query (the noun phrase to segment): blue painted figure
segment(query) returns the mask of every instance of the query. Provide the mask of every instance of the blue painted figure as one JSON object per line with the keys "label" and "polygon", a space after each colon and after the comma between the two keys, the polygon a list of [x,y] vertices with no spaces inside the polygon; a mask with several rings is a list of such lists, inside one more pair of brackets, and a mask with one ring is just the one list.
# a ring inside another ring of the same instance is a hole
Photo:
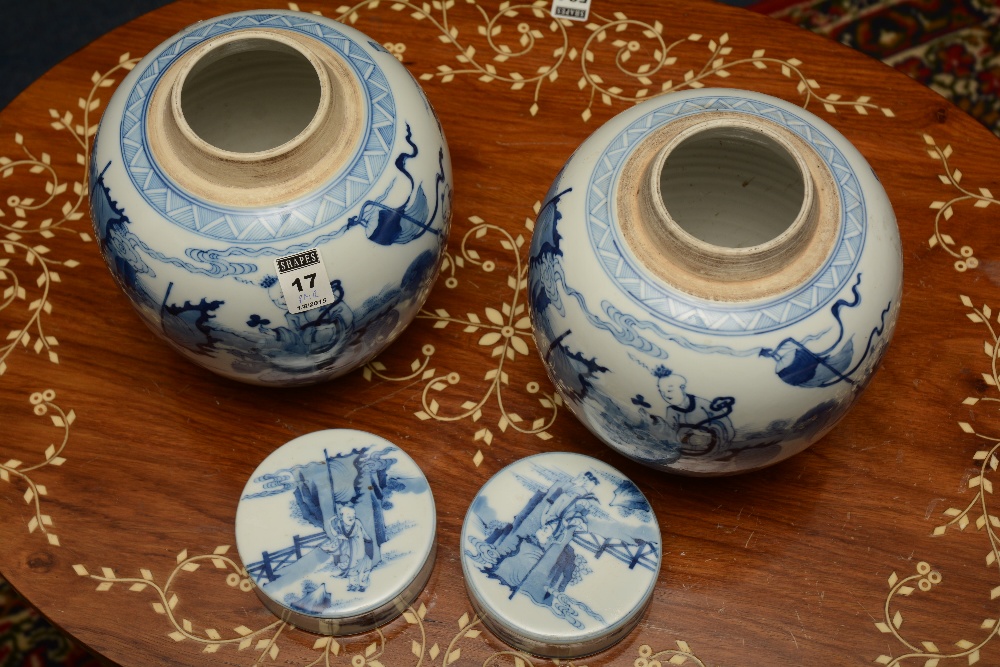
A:
{"label": "blue painted figure", "polygon": [[529,262],[533,270],[531,274],[532,282],[529,293],[532,310],[541,313],[551,306],[560,314],[565,315],[565,311],[560,293],[560,285],[565,289],[565,281],[560,259],[563,255],[560,245],[562,238],[558,231],[558,223],[563,218],[558,209],[561,199],[573,190],[570,188],[556,194],[551,193],[543,206],[539,211],[532,239],[532,252]]}
{"label": "blue painted figure", "polygon": [[[326,454],[324,462],[311,463],[269,475],[266,484],[274,489],[243,497],[246,501],[292,491],[294,515],[305,525],[319,533],[295,536],[294,556],[280,552],[264,552],[263,560],[248,564],[248,571],[268,594],[285,591],[286,603],[300,610],[319,612],[315,607],[333,595],[327,606],[340,604],[333,582],[347,580],[343,591],[362,594],[369,588],[373,571],[377,571],[388,558],[394,560],[406,555],[407,549],[397,549],[390,558],[383,551],[384,544],[410,526],[404,525],[387,526],[386,515],[395,506],[389,499],[395,492],[423,493],[427,491],[426,482],[399,478],[391,471],[397,459],[391,455],[392,448],[378,449],[366,447],[335,455]],[[324,580],[325,586],[321,592],[316,583]]]}
{"label": "blue painted figure", "polygon": [[534,645],[562,643],[573,644],[606,638],[640,615],[652,593],[660,567],[661,535],[652,508],[633,482],[603,462],[582,455],[564,452],[549,452],[518,460],[500,471],[483,486],[467,511],[462,532],[462,567],[473,605],[487,626],[509,643],[510,638],[525,637]]}
{"label": "blue painted figure", "polygon": [[105,173],[112,164],[109,162],[97,177],[93,193],[90,199],[92,219],[95,223],[100,249],[119,284],[130,297],[138,303],[150,305],[152,299],[141,283],[141,275],[156,276],[138,253],[129,230],[131,222],[123,209],[118,206],[104,180]]}
{"label": "blue painted figure", "polygon": [[231,329],[215,323],[216,314],[226,304],[223,300],[203,298],[196,302],[185,301],[181,304],[171,301],[173,286],[169,285],[162,301],[158,306],[162,328],[168,339],[190,351],[213,356],[225,352],[233,357],[233,367],[244,372],[266,369],[292,376],[311,373],[320,368],[349,360],[384,342],[396,333],[400,320],[399,309],[422,297],[421,290],[428,288],[428,274],[436,268],[434,253],[427,251],[419,255],[408,268],[398,286],[388,285],[377,296],[367,299],[357,313],[345,301],[346,291],[340,279],[330,281],[335,300],[331,304],[300,313],[288,313],[280,285],[274,276],[265,276],[258,285],[267,291],[268,298],[284,313],[285,326],[274,325],[270,319],[253,312],[245,319],[246,329]]}
{"label": "blue painted figure", "polygon": [[548,526],[550,536],[557,529],[562,527],[568,517],[573,516],[577,517],[584,516],[589,508],[588,502],[596,500],[592,492],[599,482],[589,470],[566,483],[555,484],[542,495],[537,494],[508,527],[486,539],[488,543],[494,544],[501,555],[506,555],[516,550],[521,540],[535,535]]}
{"label": "blue painted figure", "polygon": [[873,328],[863,352],[857,362],[852,365],[854,355],[853,338],[843,341],[845,330],[840,309],[857,307],[861,302],[860,287],[862,275],[858,273],[852,289],[853,300],[839,299],[830,308],[840,332],[833,342],[822,350],[812,350],[802,342],[790,337],[783,340],[774,348],[762,348],[758,355],[776,361],[776,373],[781,380],[791,385],[801,387],[828,387],[843,381],[852,384],[856,383],[855,374],[862,368],[873,349],[874,344],[885,331],[885,319],[892,305],[891,301],[882,312],[879,325]]}
{"label": "blue painted figure", "polygon": [[[498,520],[497,515],[512,516],[508,501],[512,489],[500,489],[493,495],[484,490],[470,509],[480,522],[482,538],[469,534],[466,554],[483,574],[505,586],[505,599],[514,600],[521,596],[577,628],[593,623],[605,623],[602,614],[591,607],[600,605],[600,585],[591,589],[587,583],[602,555],[624,562],[628,566],[610,566],[610,571],[627,572],[639,567],[656,572],[658,560],[658,534],[651,531],[642,517],[651,517],[648,503],[637,490],[629,500],[629,507],[615,506],[612,501],[616,488],[621,488],[629,480],[585,469],[571,477],[560,470],[535,465],[535,477],[551,481],[545,484],[518,474],[510,475],[532,494],[509,520]],[[615,518],[614,514],[635,518],[626,525]]]}
{"label": "blue painted figure", "polygon": [[[256,470],[244,490],[237,509],[236,532],[239,554],[267,607],[280,616],[286,611],[347,623],[340,630],[385,622],[405,608],[430,574],[435,535],[436,515],[432,493],[420,468],[402,449],[375,435],[360,431],[336,429],[305,434],[274,451]],[[304,626],[300,615],[298,627],[323,628],[306,619]]]}
{"label": "blue painted figure", "polygon": [[688,456],[716,455],[729,448],[736,433],[730,418],[735,402],[733,397],[717,397],[711,400],[688,394],[686,390],[687,379],[661,364],[653,370],[660,396],[667,405],[663,415],[649,414],[646,409],[649,405],[633,399],[639,406],[639,414],[652,421],[651,434],[656,439]]}
{"label": "blue painted figure", "polygon": [[558,209],[561,198],[569,193],[570,189],[551,195],[539,212],[533,239],[529,292],[529,300],[532,311],[539,315],[533,320],[545,363],[553,369],[551,375],[559,381],[561,390],[578,402],[585,398],[599,374],[609,372],[607,368],[598,363],[596,357],[588,357],[578,350],[571,349],[567,342],[572,333],[571,328],[558,332],[552,330],[551,323],[556,319],[539,316],[548,308],[552,308],[561,315],[565,315],[565,306],[562,296],[562,291],[580,299],[581,306],[586,309],[582,299],[565,284],[561,263],[562,251],[560,247],[561,237],[558,231],[558,221],[563,217]]}
{"label": "blue painted figure", "polygon": [[374,200],[365,201],[357,215],[350,218],[348,222],[348,228],[361,225],[365,227],[368,238],[379,245],[405,244],[421,236],[427,232],[437,235],[441,230],[432,228],[437,218],[442,197],[447,197],[447,193],[442,193],[440,189],[444,182],[443,150],[439,151],[438,160],[439,169],[435,179],[434,208],[431,212],[422,185],[417,186],[412,176],[406,168],[406,162],[419,154],[418,148],[412,140],[411,128],[407,123],[406,141],[413,151],[400,153],[395,160],[395,166],[409,182],[410,191],[403,203],[396,206],[390,206],[384,203],[396,182],[391,183],[383,194]]}
{"label": "blue painted figure", "polygon": [[311,354],[324,354],[331,351],[337,351],[347,343],[349,334],[353,331],[354,317],[353,311],[344,301],[345,292],[339,279],[335,279],[330,283],[334,296],[333,302],[325,306],[298,313],[289,312],[280,285],[274,276],[266,276],[261,282],[261,287],[267,289],[269,298],[280,310],[285,311],[285,319],[288,326],[269,329],[259,317],[255,322],[252,315],[247,325],[256,324],[259,331],[273,336],[281,349],[288,351],[308,350]]}
{"label": "blue painted figure", "polygon": [[[786,386],[808,390],[844,383],[862,387],[870,376],[883,344],[887,316],[894,303],[889,302],[861,350],[846,332],[845,318],[861,304],[861,273],[857,273],[848,297],[835,300],[829,309],[836,327],[802,338],[786,337],[774,346],[739,349],[717,343],[709,346],[664,328],[659,322],[622,312],[609,302],[589,305],[584,295],[567,282],[563,264],[562,203],[574,190],[561,187],[558,177],[537,216],[529,263],[529,298],[538,346],[552,378],[564,397],[579,408],[592,430],[635,459],[658,466],[670,466],[682,460],[695,464],[740,459],[744,465],[762,465],[781,452],[780,442],[792,431],[808,438],[829,428],[833,418],[845,409],[842,401],[821,400],[794,422],[754,423],[754,415],[737,412],[738,403],[746,404],[734,387],[731,394],[704,397],[689,391],[686,378],[661,362],[682,352],[690,365],[690,354],[719,355],[775,363],[775,377]],[[587,339],[589,326],[607,333],[612,341],[629,350],[628,356],[655,376],[659,406],[648,391],[639,389],[629,404],[621,404],[604,384],[618,369],[610,350],[599,353],[580,347],[579,342]],[[653,359],[654,369],[638,359]]]}
{"label": "blue painted figure", "polygon": [[519,592],[529,596],[535,603],[551,605],[557,595],[565,592],[566,588],[573,580],[577,568],[576,553],[570,544],[578,533],[587,533],[585,515],[575,514],[567,518],[550,518],[537,531],[524,537],[520,540],[514,553],[502,559],[493,571],[494,575],[511,588],[511,598]]}
{"label": "blue painted figure", "polygon": [[373,564],[374,544],[362,524],[357,520],[355,507],[346,504],[339,507],[338,516],[331,518],[328,523],[327,533],[334,535],[330,543],[322,546],[327,552],[337,554],[340,567],[344,570],[349,581],[348,591],[364,592],[369,584],[369,579]]}

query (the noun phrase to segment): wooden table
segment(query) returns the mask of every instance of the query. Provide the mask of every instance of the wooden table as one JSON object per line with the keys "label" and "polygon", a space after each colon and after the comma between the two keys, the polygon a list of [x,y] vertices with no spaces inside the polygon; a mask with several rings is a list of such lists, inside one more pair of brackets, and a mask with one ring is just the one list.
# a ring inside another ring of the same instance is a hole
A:
{"label": "wooden table", "polygon": [[[662,528],[664,555],[655,599],[643,622],[625,641],[585,664],[692,665],[1000,664],[1000,520],[993,499],[1000,426],[997,410],[1000,254],[997,138],[933,93],[887,67],[811,34],[745,11],[705,2],[597,1],[590,24],[554,25],[544,3],[369,0],[341,9],[305,0],[298,7],[350,22],[391,48],[423,83],[449,138],[455,169],[455,217],[447,265],[418,321],[381,358],[346,378],[308,389],[268,390],[226,382],[182,360],[141,325],[99,257],[88,220],[85,168],[92,133],[111,91],[143,53],[195,20],[258,5],[252,0],[204,4],[186,0],[153,12],[104,37],[52,70],[0,114],[0,501],[0,572],[47,616],[99,654],[122,665],[350,664],[355,667],[545,663],[509,653],[473,616],[461,577],[458,536],[467,505],[481,484],[508,462],[551,448],[589,453],[622,469],[649,495]],[[644,469],[602,447],[557,401],[523,326],[499,344],[489,335],[521,319],[529,221],[559,167],[590,132],[640,97],[702,85],[752,88],[804,105],[840,129],[870,161],[892,199],[902,232],[906,268],[902,318],[882,369],[850,416],[824,440],[791,460],[759,473],[726,479],[682,479]],[[412,611],[377,632],[333,641],[283,626],[261,607],[235,556],[233,520],[239,494],[251,471],[272,449],[299,434],[330,427],[365,428],[399,443],[420,461],[440,508],[436,571]]]}

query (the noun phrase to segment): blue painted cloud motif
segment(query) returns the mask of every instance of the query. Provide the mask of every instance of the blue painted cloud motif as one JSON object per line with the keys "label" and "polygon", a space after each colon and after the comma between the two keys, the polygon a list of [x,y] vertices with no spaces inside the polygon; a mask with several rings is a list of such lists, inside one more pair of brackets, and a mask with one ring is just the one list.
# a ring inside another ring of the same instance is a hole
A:
{"label": "blue painted cloud motif", "polygon": [[[112,196],[109,187],[105,181],[105,175],[111,165],[110,161],[92,181],[91,216],[101,243],[101,248],[113,273],[130,296],[137,296],[134,290],[139,287],[139,273],[153,279],[156,275],[143,259],[142,255],[183,269],[191,273],[213,277],[240,276],[257,271],[257,266],[252,263],[230,261],[227,256],[248,254],[229,249],[225,251],[190,248],[186,250],[187,260],[166,255],[151,248],[130,230],[131,221]],[[96,168],[92,159],[91,169]],[[256,255],[262,254],[259,250]]]}

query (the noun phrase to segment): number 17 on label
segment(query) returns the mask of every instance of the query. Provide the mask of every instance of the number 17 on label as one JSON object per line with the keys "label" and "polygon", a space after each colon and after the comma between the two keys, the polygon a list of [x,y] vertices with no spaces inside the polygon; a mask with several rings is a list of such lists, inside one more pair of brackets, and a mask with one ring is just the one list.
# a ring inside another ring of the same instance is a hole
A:
{"label": "number 17 on label", "polygon": [[333,304],[335,298],[324,263],[317,249],[312,249],[278,258],[274,262],[279,281],[289,312],[294,314]]}

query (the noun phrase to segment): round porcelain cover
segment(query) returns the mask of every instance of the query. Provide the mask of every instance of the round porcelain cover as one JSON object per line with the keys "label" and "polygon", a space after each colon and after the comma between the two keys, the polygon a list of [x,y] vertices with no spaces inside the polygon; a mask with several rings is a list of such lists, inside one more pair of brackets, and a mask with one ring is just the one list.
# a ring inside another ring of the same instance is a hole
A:
{"label": "round porcelain cover", "polygon": [[436,525],[435,505],[428,482],[415,461],[393,443],[369,433],[353,430],[326,430],[303,435],[278,448],[258,466],[243,491],[236,514],[236,537],[239,553],[262,601],[272,612],[300,628],[328,635],[343,635],[371,630],[399,615],[422,590],[433,566]]}
{"label": "round porcelain cover", "polygon": [[602,461],[578,454],[553,452],[527,457],[503,469],[483,486],[467,512],[462,533],[463,570],[472,604],[487,626],[499,637],[516,648],[544,657],[575,658],[601,651],[623,638],[637,624],[653,593],[660,566],[661,538],[658,524],[648,501],[631,480]]}

